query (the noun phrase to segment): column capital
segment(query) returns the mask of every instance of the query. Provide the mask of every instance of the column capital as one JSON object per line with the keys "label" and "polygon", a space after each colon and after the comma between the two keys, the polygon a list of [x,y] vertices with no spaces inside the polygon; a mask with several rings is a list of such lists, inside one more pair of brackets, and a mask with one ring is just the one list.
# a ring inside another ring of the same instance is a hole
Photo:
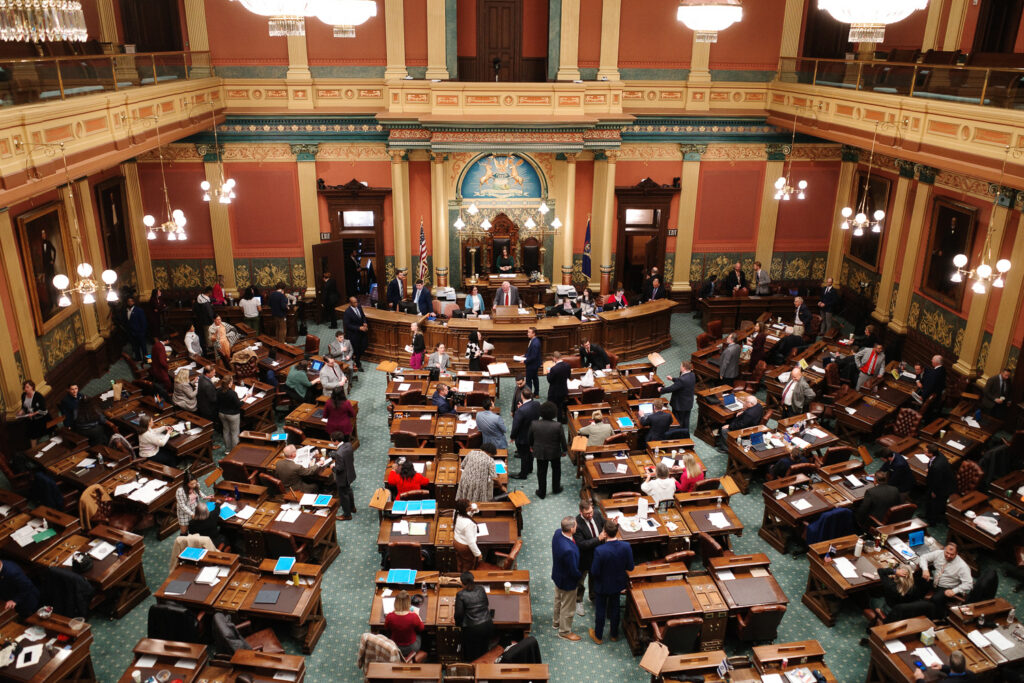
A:
{"label": "column capital", "polygon": [[895,162],[900,178],[913,179],[915,174],[915,164],[912,162],[900,159],[896,159]]}
{"label": "column capital", "polygon": [[409,161],[408,150],[402,149],[389,149],[387,152],[393,164],[397,164]]}
{"label": "column capital", "polygon": [[450,157],[448,153],[430,152],[430,162],[437,164],[442,164],[448,161]]}
{"label": "column capital", "polygon": [[315,161],[319,150],[319,145],[315,143],[298,143],[298,144],[289,144],[291,153],[295,155],[297,162],[308,162]]}
{"label": "column capital", "polygon": [[939,172],[939,169],[921,164],[916,164],[915,167],[916,168],[918,181],[929,185],[934,184],[935,179]]}
{"label": "column capital", "polygon": [[1021,201],[1019,197],[1020,192],[1014,188],[998,185],[994,183],[989,183],[989,192],[995,196],[995,202],[997,206],[1004,208],[1011,208]]}
{"label": "column capital", "polygon": [[594,161],[606,161],[613,164],[615,163],[620,155],[620,150],[594,150]]}
{"label": "column capital", "polygon": [[679,145],[683,157],[683,161],[701,161],[703,154],[707,153],[708,146],[707,144],[695,143],[683,143]]}
{"label": "column capital", "polygon": [[770,162],[774,161],[777,162],[786,160],[786,156],[792,152],[792,148],[791,145],[784,143],[766,143],[766,150],[767,160]]}
{"label": "column capital", "polygon": [[578,154],[574,152],[570,153],[564,153],[560,152],[555,154],[555,159],[558,161],[565,161],[569,163],[575,164],[578,159]]}
{"label": "column capital", "polygon": [[841,161],[844,162],[855,163],[859,162],[860,152],[859,148],[847,145],[842,145],[841,150]]}
{"label": "column capital", "polygon": [[215,145],[211,143],[195,143],[196,152],[202,159],[203,163],[217,163],[223,159],[224,151],[224,145]]}

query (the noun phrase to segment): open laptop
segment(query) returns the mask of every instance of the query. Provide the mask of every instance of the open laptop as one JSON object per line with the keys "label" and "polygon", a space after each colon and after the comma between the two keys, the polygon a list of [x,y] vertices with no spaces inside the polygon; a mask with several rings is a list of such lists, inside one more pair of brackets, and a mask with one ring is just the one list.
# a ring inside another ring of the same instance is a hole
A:
{"label": "open laptop", "polygon": [[722,401],[723,407],[731,411],[737,411],[742,409],[743,405],[736,398],[734,394],[728,393],[722,396]]}
{"label": "open laptop", "polygon": [[908,536],[908,544],[913,550],[924,545],[924,538],[925,534],[924,530],[918,530],[910,533]]}
{"label": "open laptop", "polygon": [[640,403],[638,407],[638,412],[641,417],[651,414],[653,411],[653,403],[647,402],[643,403]]}
{"label": "open laptop", "polygon": [[758,432],[751,434],[751,448],[756,451],[762,451],[767,450],[772,447],[770,443],[765,443],[765,432]]}
{"label": "open laptop", "polygon": [[324,366],[324,362],[319,360],[313,360],[310,364],[310,371],[315,372],[319,372],[322,368]]}

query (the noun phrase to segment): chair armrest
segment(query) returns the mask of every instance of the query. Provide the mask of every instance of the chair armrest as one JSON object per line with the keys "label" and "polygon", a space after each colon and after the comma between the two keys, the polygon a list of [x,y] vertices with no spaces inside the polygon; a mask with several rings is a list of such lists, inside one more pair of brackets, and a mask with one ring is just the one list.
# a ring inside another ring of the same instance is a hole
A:
{"label": "chair armrest", "polygon": [[737,617],[738,626],[742,628],[747,628],[749,624],[748,612],[738,612]]}
{"label": "chair armrest", "polygon": [[657,621],[652,624],[652,636],[654,641],[660,642],[663,640],[664,634],[661,626]]}

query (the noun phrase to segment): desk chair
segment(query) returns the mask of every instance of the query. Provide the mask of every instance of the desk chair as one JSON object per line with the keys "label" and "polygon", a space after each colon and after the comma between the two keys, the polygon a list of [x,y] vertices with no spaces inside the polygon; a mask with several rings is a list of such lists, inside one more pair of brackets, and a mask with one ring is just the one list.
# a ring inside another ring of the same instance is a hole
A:
{"label": "desk chair", "polygon": [[740,298],[749,297],[749,289],[745,287],[741,287],[732,291],[732,298]]}
{"label": "desk chair", "polygon": [[716,539],[704,532],[698,532],[697,536],[698,540],[699,550],[703,563],[707,566],[709,559],[717,557],[723,557],[728,552],[723,547]]}
{"label": "desk chair", "polygon": [[413,432],[405,431],[397,431],[392,436],[392,440],[396,448],[421,448],[426,447],[427,439],[422,439]]}
{"label": "desk chair", "polygon": [[752,394],[756,393],[760,387],[763,376],[767,369],[767,363],[763,360],[759,360],[752,371],[745,377],[741,381],[734,383],[734,390],[741,391]]}
{"label": "desk chair", "polygon": [[297,543],[294,535],[267,529],[262,531],[266,557],[270,558],[291,557],[295,557],[297,562],[306,562],[307,550],[306,543]]}
{"label": "desk chair", "polygon": [[707,330],[708,334],[709,334],[717,340],[721,339],[722,335],[722,330],[723,324],[721,320],[713,320],[708,323]]}
{"label": "desk chair", "polygon": [[255,484],[258,476],[259,472],[255,471],[250,472],[246,466],[239,462],[225,458],[218,463],[219,468],[221,469],[224,480],[242,483]]}
{"label": "desk chair", "polygon": [[713,346],[718,342],[718,338],[711,334],[706,332],[702,332],[697,335],[696,339],[696,343],[698,350]]}
{"label": "desk chair", "polygon": [[736,631],[738,639],[745,641],[773,642],[776,638],[778,626],[782,619],[787,609],[786,605],[778,604],[756,605],[749,608],[746,612],[742,612],[737,615],[737,622]]}
{"label": "desk chair", "polygon": [[496,552],[493,553],[497,560],[495,564],[484,562],[479,563],[476,570],[501,571],[510,571],[515,569],[518,555],[522,548],[524,542],[519,538],[508,553]]}
{"label": "desk chair", "polygon": [[914,513],[917,509],[917,505],[913,503],[905,503],[888,509],[881,519],[874,516],[870,517],[871,526],[876,527],[907,521],[913,518]]}
{"label": "desk chair", "polygon": [[483,406],[489,396],[486,392],[474,391],[467,394],[464,405],[478,407]]}
{"label": "desk chair", "polygon": [[309,334],[306,333],[304,347],[304,355],[306,359],[313,355],[318,355],[320,352],[320,340],[318,336]]}
{"label": "desk chair", "polygon": [[877,443],[890,451],[894,450],[895,446],[906,437],[915,435],[923,418],[923,414],[911,408],[900,408],[893,426],[893,433],[881,436],[877,439]]}
{"label": "desk chair", "polygon": [[400,393],[398,404],[403,405],[419,405],[424,403],[424,397],[422,391],[418,389],[411,389]]}
{"label": "desk chair", "polygon": [[406,501],[421,500],[430,499],[433,495],[431,491],[424,489],[417,489],[419,490],[408,491],[401,496],[401,500]]}
{"label": "desk chair", "polygon": [[977,489],[984,476],[984,472],[978,463],[972,460],[963,459],[955,474],[955,479],[958,495],[964,495]]}
{"label": "desk chair", "polygon": [[652,623],[653,640],[664,644],[668,649],[670,655],[686,654],[696,651],[696,645],[702,629],[704,620],[700,617],[683,617],[669,620],[663,624],[656,622]]}
{"label": "desk chair", "polygon": [[386,566],[390,569],[408,569],[419,570],[423,569],[423,560],[420,543],[411,542],[403,542],[393,541],[388,543],[386,559]]}
{"label": "desk chair", "polygon": [[696,552],[692,550],[682,550],[665,556],[663,562],[684,562],[688,567],[692,560],[696,557]]}
{"label": "desk chair", "polygon": [[189,609],[181,605],[168,603],[164,604],[159,603],[150,606],[148,614],[147,637],[164,640],[189,642],[190,643],[206,644],[207,640],[201,628],[200,618]]}
{"label": "desk chair", "polygon": [[288,489],[282,485],[281,480],[265,472],[260,472],[258,478],[260,482],[260,485],[268,487],[269,493],[285,495],[289,493]]}
{"label": "desk chair", "polygon": [[611,494],[610,498],[613,499],[636,498],[642,497],[646,495],[641,492],[633,491],[620,491]]}
{"label": "desk chair", "polygon": [[611,435],[605,440],[604,445],[628,444],[630,434],[626,432],[618,432]]}
{"label": "desk chair", "polygon": [[[285,652],[271,627],[252,633],[252,622],[247,620],[236,625],[225,614],[218,612],[212,616],[212,633],[214,646],[218,652],[228,658],[236,652],[242,650],[252,650],[272,654],[281,654]],[[248,637],[243,634],[247,631],[251,632]]]}
{"label": "desk chair", "polygon": [[[693,490],[695,491],[713,491],[721,488],[721,478],[707,478],[701,480],[696,483]],[[723,503],[728,501],[728,495],[723,496]]]}
{"label": "desk chair", "polygon": [[831,446],[826,451],[824,456],[814,455],[813,459],[818,466],[826,466],[841,463],[855,458],[858,454],[857,450],[849,446]]}
{"label": "desk chair", "polygon": [[581,405],[590,405],[604,402],[605,398],[605,392],[603,388],[599,386],[595,386],[584,389],[579,400]]}

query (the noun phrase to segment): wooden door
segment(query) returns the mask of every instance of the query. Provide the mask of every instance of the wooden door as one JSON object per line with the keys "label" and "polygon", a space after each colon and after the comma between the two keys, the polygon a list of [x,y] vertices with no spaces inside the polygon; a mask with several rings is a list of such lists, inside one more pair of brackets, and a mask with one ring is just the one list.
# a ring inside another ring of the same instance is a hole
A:
{"label": "wooden door", "polygon": [[522,29],[522,11],[521,0],[478,0],[477,52],[476,81],[499,81],[508,82],[521,80],[519,63]]}
{"label": "wooden door", "polygon": [[312,249],[314,265],[314,278],[318,301],[321,301],[321,290],[323,283],[323,272],[332,272],[338,286],[343,302],[347,302],[347,296],[344,285],[346,279],[345,275],[346,261],[342,240],[337,240],[312,245]]}
{"label": "wooden door", "polygon": [[615,263],[615,277],[629,292],[638,292],[651,267],[657,266],[660,273],[664,273],[664,266],[669,216],[672,198],[679,192],[679,188],[656,183],[648,178],[643,180],[635,186],[616,188],[617,212],[617,245]]}

